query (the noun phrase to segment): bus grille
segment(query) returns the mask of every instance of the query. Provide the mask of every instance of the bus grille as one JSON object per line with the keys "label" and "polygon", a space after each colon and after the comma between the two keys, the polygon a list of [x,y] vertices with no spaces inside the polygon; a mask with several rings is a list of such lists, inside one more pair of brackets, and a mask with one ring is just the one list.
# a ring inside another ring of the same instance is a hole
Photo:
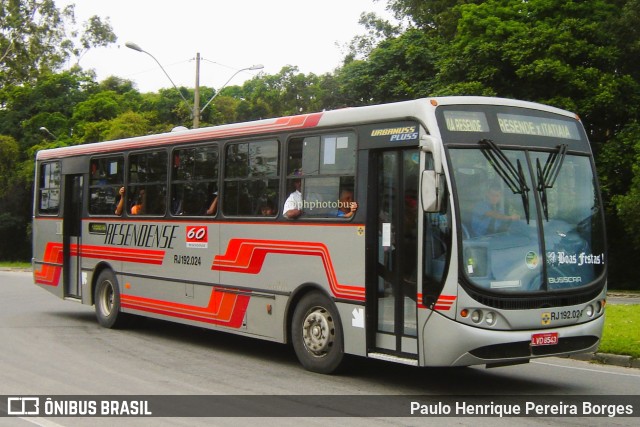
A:
{"label": "bus grille", "polygon": [[575,337],[560,338],[557,345],[541,346],[531,346],[529,341],[491,345],[474,349],[469,353],[474,356],[485,360],[517,358],[558,354],[583,350],[590,348],[598,342],[598,337],[594,336],[581,336]]}
{"label": "bus grille", "polygon": [[508,297],[500,297],[484,295],[467,288],[466,290],[472,298],[480,303],[493,308],[507,310],[514,310],[535,309],[557,307],[571,306],[585,303],[594,299],[600,294],[601,289],[596,289],[588,293],[560,296],[549,296],[537,297],[529,295],[524,298]]}

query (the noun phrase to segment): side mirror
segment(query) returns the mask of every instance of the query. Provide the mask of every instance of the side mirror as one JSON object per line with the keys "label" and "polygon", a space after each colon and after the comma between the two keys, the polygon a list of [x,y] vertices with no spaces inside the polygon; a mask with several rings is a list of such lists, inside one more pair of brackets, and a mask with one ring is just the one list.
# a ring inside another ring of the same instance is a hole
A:
{"label": "side mirror", "polygon": [[421,148],[424,152],[431,153],[433,158],[434,164],[434,170],[439,174],[443,173],[442,160],[442,144],[440,139],[435,137],[431,135],[423,135],[421,138]]}
{"label": "side mirror", "polygon": [[432,170],[426,170],[422,172],[421,184],[422,207],[424,212],[439,212],[441,207],[443,190],[441,192],[440,175]]}

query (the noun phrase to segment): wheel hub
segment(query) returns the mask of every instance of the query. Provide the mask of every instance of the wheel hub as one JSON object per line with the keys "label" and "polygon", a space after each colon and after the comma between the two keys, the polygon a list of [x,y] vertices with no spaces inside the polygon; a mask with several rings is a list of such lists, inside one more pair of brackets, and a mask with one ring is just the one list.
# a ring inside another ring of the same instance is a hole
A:
{"label": "wheel hub", "polygon": [[306,317],[303,324],[303,338],[306,348],[312,353],[317,356],[324,356],[333,344],[335,336],[335,329],[333,320],[329,313],[322,308],[318,307],[311,310]]}

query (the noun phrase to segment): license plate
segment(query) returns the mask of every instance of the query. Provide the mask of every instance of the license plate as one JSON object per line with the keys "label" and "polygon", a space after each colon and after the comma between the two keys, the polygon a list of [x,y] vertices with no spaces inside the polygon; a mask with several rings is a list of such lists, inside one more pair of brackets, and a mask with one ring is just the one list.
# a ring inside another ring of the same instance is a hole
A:
{"label": "license plate", "polygon": [[532,334],[531,339],[531,346],[558,345],[558,332],[553,332],[551,333],[544,333]]}

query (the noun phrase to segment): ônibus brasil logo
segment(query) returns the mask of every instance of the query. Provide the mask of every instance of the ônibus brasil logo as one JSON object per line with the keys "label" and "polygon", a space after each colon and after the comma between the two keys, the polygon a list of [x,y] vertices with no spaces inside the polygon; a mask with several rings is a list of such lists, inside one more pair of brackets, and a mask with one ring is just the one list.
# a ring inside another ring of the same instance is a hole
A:
{"label": "\u00f4nibus brasil logo", "polygon": [[207,226],[186,226],[186,247],[191,248],[208,248],[208,231]]}

